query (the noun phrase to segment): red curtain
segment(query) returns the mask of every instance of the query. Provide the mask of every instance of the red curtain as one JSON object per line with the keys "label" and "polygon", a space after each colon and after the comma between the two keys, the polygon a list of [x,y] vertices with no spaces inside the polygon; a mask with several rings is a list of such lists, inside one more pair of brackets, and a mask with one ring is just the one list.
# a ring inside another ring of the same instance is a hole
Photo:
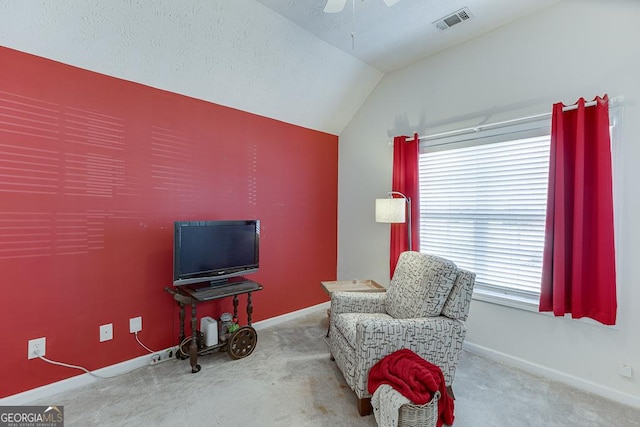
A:
{"label": "red curtain", "polygon": [[[418,168],[419,146],[418,135],[414,134],[413,140],[408,140],[406,136],[399,136],[394,138],[393,169],[392,190],[402,193],[411,199],[412,239],[412,250],[419,251],[419,185]],[[391,224],[390,255],[390,275],[392,278],[400,253],[408,250],[408,223]]]}
{"label": "red curtain", "polygon": [[608,96],[595,98],[596,106],[585,107],[585,99],[579,99],[576,109],[564,111],[561,103],[553,105],[548,195],[540,302],[539,311],[552,311],[557,317],[569,313],[575,318],[588,317],[608,325],[615,324],[617,307],[613,211],[611,153],[610,146]]}

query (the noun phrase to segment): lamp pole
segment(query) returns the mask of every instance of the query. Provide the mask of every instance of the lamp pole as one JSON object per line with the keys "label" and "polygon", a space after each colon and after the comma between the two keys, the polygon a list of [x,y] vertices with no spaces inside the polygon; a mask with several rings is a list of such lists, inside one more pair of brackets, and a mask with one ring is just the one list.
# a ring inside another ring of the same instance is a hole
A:
{"label": "lamp pole", "polygon": [[407,196],[400,192],[395,191],[391,191],[387,193],[389,197],[393,198],[393,195],[398,195],[402,197],[405,201],[407,205],[406,213],[408,234],[408,247],[409,251],[412,251],[412,236],[411,205],[411,198]]}

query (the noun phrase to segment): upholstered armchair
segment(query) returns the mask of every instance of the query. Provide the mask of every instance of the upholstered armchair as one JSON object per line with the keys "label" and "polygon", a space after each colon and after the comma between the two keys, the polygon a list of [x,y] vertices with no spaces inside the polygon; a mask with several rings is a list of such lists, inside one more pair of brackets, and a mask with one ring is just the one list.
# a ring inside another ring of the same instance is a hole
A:
{"label": "upholstered armchair", "polygon": [[367,389],[368,374],[371,367],[383,357],[403,348],[410,349],[425,359],[441,368],[449,391],[453,382],[458,359],[466,332],[465,326],[476,274],[458,268],[454,263],[442,258],[416,252],[405,252],[400,255],[395,272],[386,293],[334,292],[331,297],[329,342],[331,354],[350,387],[357,394],[359,414],[366,415],[371,413],[371,395]]}

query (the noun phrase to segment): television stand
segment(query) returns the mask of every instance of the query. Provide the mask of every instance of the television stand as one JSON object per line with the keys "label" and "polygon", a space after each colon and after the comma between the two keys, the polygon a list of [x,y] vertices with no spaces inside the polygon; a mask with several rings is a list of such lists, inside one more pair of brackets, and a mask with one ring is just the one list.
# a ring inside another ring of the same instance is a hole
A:
{"label": "television stand", "polygon": [[[198,295],[198,291],[182,287],[164,288],[165,291],[172,295],[179,307],[180,331],[179,341],[181,350],[186,339],[185,328],[186,306],[191,304],[191,334],[189,346],[189,356],[192,373],[198,373],[202,368],[197,362],[198,355],[208,354],[227,345],[227,354],[233,359],[239,359],[251,355],[257,343],[257,333],[251,325],[253,308],[252,303],[252,292],[263,290],[262,285],[252,281],[244,280],[239,282],[234,282],[224,286],[206,288],[207,293]],[[225,341],[212,346],[199,348],[198,343],[197,318],[197,305],[201,303],[228,297],[233,297],[233,320],[237,320],[239,300],[238,295],[247,294],[247,315],[248,325],[241,327],[230,335]],[[180,351],[175,355],[178,357]]]}

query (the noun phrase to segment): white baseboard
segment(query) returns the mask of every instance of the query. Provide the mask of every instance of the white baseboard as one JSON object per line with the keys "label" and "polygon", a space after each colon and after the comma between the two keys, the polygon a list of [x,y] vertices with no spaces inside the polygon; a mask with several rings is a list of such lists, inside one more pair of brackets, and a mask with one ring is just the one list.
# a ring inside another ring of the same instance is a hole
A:
{"label": "white baseboard", "polygon": [[330,301],[322,303],[309,307],[292,312],[253,323],[253,327],[257,330],[263,329],[267,327],[279,325],[280,324],[306,315],[316,311],[320,309],[328,309],[330,306]]}
{"label": "white baseboard", "polygon": [[[59,393],[68,391],[93,383],[99,379],[89,374],[86,373],[76,376],[40,387],[0,399],[0,406],[16,406],[28,404],[34,401],[44,399]],[[148,354],[113,365],[93,371],[92,372],[100,376],[109,377],[116,376],[151,364],[152,354]],[[258,330],[277,325],[306,315],[323,308],[328,308],[331,302],[325,302],[320,304],[257,322],[253,323],[253,327]],[[171,349],[169,348],[153,354],[156,354]],[[37,363],[47,363],[43,361],[37,361]]]}
{"label": "white baseboard", "polygon": [[640,397],[629,394],[577,377],[516,357],[485,347],[465,341],[464,348],[469,351],[493,360],[521,369],[530,373],[563,383],[581,390],[598,395],[611,400],[640,409]]}

